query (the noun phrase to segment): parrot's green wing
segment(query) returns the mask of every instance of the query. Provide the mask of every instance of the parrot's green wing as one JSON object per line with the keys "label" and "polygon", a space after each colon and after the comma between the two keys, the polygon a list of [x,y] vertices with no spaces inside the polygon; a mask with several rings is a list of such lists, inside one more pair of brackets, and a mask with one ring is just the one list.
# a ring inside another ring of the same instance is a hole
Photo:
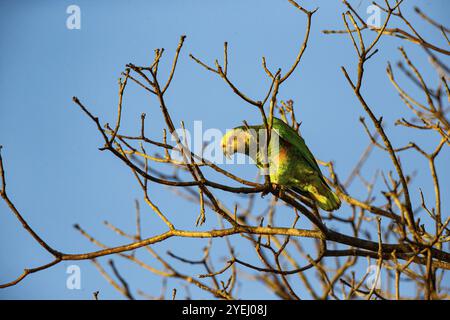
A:
{"label": "parrot's green wing", "polygon": [[279,119],[274,117],[273,120],[273,124],[272,128],[281,138],[285,140],[292,145],[295,146],[308,165],[319,173],[320,177],[323,179],[320,169],[314,157],[309,149],[306,144],[304,140],[293,128],[288,125],[283,121]]}

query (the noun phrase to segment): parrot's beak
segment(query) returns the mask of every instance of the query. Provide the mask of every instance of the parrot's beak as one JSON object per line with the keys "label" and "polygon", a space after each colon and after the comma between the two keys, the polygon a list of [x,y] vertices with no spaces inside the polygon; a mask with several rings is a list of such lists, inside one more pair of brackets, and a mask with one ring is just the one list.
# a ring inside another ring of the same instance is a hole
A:
{"label": "parrot's beak", "polygon": [[227,159],[231,159],[231,155],[229,154],[226,146],[224,145],[222,145],[222,151],[224,155]]}

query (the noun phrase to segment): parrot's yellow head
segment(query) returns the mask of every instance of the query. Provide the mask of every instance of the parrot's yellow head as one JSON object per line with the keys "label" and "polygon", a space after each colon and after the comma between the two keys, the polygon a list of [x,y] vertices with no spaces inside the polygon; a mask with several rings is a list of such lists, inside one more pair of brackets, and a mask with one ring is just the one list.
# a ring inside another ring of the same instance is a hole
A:
{"label": "parrot's yellow head", "polygon": [[248,146],[250,139],[250,135],[245,127],[240,127],[229,131],[222,137],[221,144],[222,149],[223,153],[227,158],[231,158],[231,155],[238,153],[247,153]]}

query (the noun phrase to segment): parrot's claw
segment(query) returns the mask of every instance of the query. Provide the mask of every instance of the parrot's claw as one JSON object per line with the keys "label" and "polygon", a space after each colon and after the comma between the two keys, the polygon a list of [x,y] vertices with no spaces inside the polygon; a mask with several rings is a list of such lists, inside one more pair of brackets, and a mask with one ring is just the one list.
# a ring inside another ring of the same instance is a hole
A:
{"label": "parrot's claw", "polygon": [[263,197],[265,196],[272,191],[273,191],[274,188],[273,187],[274,185],[265,184],[265,188],[262,190],[261,194],[261,198],[265,198]]}

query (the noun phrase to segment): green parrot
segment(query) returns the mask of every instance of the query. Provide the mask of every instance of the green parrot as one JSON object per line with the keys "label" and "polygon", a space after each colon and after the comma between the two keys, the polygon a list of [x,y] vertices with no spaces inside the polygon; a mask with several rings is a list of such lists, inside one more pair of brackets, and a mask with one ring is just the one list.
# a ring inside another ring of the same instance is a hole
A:
{"label": "green parrot", "polygon": [[[251,158],[260,169],[268,168],[271,182],[276,184],[284,188],[290,189],[313,200],[318,206],[324,210],[329,211],[337,210],[341,204],[340,200],[327,184],[315,159],[302,137],[292,128],[283,121],[274,116],[270,138],[270,142],[268,148],[268,152],[265,151],[267,147],[265,126],[263,125],[237,127],[227,132],[221,140],[221,144],[224,155],[228,157],[235,153],[240,153],[245,154]],[[268,162],[269,166],[263,165]],[[267,157],[268,161],[264,161]]]}

